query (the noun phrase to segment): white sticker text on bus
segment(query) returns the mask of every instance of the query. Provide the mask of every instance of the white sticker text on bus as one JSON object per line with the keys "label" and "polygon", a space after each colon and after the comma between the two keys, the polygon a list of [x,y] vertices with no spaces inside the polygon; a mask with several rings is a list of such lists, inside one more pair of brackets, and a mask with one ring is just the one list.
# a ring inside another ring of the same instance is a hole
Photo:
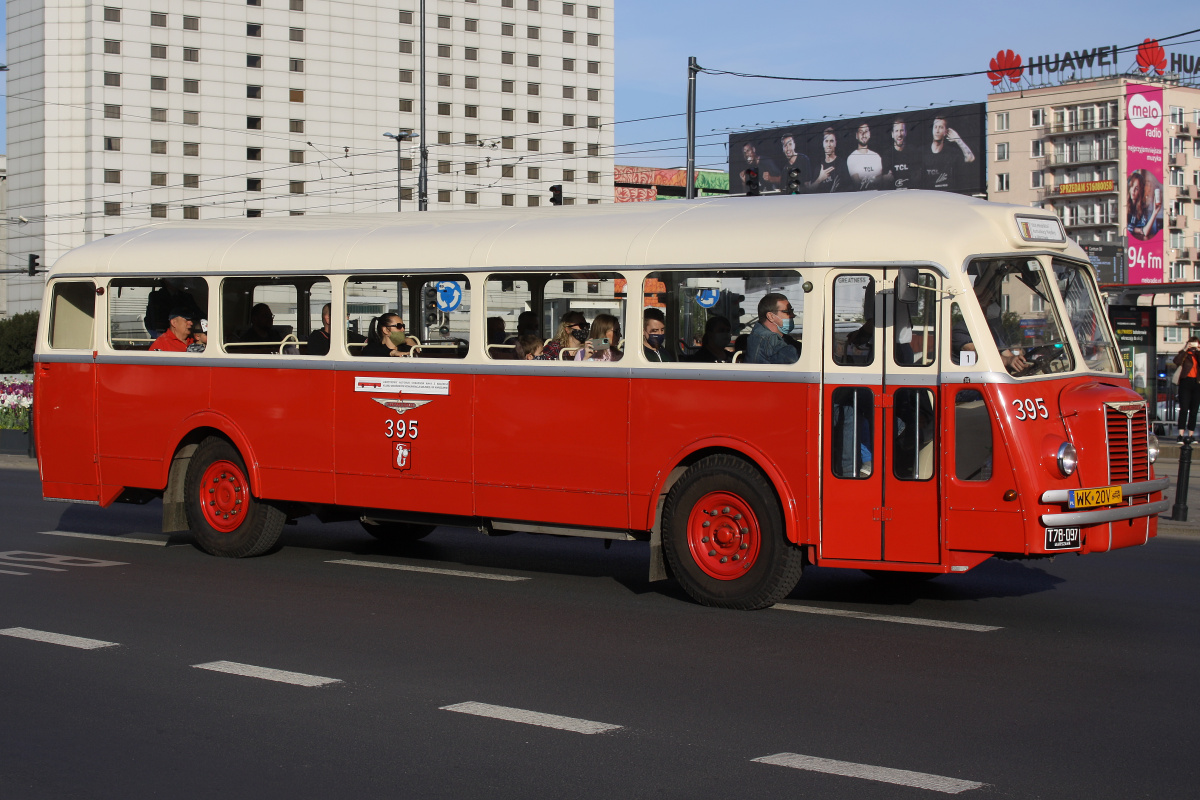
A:
{"label": "white sticker text on bus", "polygon": [[1049,414],[1043,398],[1039,397],[1034,399],[1016,399],[1011,402],[1016,410],[1015,416],[1018,421],[1034,420],[1038,418],[1049,419]]}

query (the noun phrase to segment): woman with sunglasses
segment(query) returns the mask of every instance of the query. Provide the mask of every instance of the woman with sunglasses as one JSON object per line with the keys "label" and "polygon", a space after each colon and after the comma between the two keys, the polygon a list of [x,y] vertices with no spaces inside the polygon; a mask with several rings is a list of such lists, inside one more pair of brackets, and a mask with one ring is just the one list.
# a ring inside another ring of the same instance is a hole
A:
{"label": "woman with sunglasses", "polygon": [[555,338],[546,344],[541,355],[536,357],[536,360],[560,360],[563,349],[572,350],[582,347],[587,338],[587,323],[582,313],[578,311],[568,311],[561,318]]}
{"label": "woman with sunglasses", "polygon": [[404,322],[398,314],[386,313],[372,320],[366,343],[361,350],[361,355],[365,357],[397,357],[407,354],[418,341],[406,335]]}

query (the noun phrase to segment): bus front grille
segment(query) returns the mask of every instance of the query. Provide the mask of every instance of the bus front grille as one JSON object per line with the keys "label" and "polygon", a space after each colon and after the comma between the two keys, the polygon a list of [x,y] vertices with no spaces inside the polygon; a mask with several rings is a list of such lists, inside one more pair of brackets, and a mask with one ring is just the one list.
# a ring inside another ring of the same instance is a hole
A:
{"label": "bus front grille", "polygon": [[1139,410],[1130,414],[1125,411],[1116,409],[1110,406],[1105,409],[1108,446],[1109,470],[1109,482],[1115,484],[1130,483],[1149,479],[1149,463],[1147,447],[1148,428],[1146,411],[1144,403]]}

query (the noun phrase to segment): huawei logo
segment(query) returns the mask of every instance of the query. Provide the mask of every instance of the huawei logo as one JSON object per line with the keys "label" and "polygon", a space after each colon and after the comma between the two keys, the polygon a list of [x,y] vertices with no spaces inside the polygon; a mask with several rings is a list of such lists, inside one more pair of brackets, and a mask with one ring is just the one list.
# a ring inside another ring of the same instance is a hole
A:
{"label": "huawei logo", "polygon": [[1147,38],[1139,46],[1136,60],[1141,73],[1148,74],[1152,69],[1159,75],[1164,74],[1167,66],[1167,60],[1165,52],[1161,45],[1155,39]]}
{"label": "huawei logo", "polygon": [[1011,83],[1016,84],[1021,80],[1024,70],[1021,56],[1010,49],[999,51],[989,62],[988,78],[993,86],[998,86],[1004,79],[1008,79]]}

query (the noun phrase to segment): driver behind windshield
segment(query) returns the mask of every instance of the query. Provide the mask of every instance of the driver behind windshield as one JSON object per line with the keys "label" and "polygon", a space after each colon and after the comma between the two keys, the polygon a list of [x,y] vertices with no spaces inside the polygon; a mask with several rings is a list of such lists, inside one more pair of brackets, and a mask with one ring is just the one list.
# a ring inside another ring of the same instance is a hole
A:
{"label": "driver behind windshield", "polygon": [[[973,288],[980,307],[984,312],[987,324],[1005,366],[1010,373],[1015,375],[1029,366],[1020,346],[1008,341],[1008,337],[1002,326],[1001,290],[1005,271],[1002,265],[986,266],[975,280]],[[964,318],[952,325],[951,336],[952,353],[956,355],[963,350],[975,352],[976,348]]]}

